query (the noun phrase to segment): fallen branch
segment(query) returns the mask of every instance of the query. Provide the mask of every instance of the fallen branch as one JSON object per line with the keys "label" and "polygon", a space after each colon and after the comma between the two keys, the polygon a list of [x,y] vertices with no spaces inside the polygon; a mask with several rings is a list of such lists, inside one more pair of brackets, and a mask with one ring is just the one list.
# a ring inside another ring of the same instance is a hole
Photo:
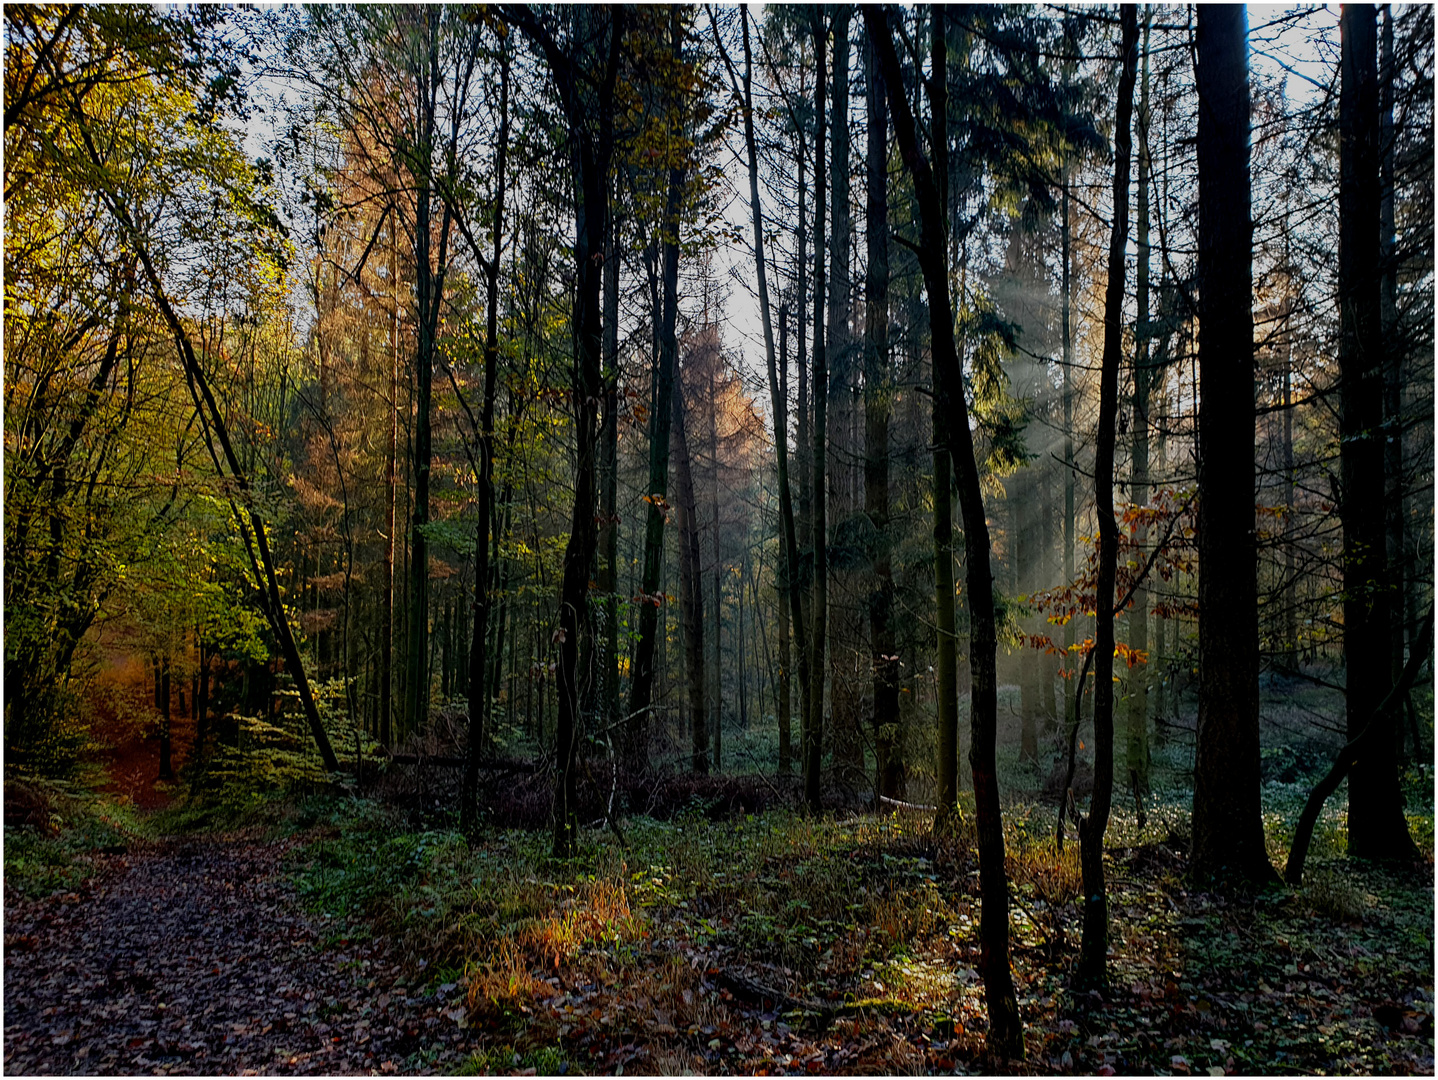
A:
{"label": "fallen branch", "polygon": [[923,813],[928,814],[937,813],[937,807],[929,805],[909,803],[880,795],[877,800],[881,806],[889,806],[900,812]]}
{"label": "fallen branch", "polygon": [[1390,710],[1403,702],[1425,663],[1432,657],[1433,645],[1434,609],[1430,607],[1423,628],[1397,683],[1379,704],[1364,729],[1341,750],[1329,772],[1315,787],[1308,799],[1297,826],[1283,877],[1291,887],[1301,883],[1303,870],[1316,822],[1324,804],[1346,777],[1350,769],[1370,743],[1390,731],[1385,719]]}
{"label": "fallen branch", "polygon": [[[464,766],[465,761],[462,757],[398,754],[385,751],[378,760],[386,760],[395,764],[424,765],[445,768],[458,768]],[[494,772],[501,774],[532,773],[536,772],[536,767],[532,762],[497,759],[479,761],[478,766],[480,770]]]}

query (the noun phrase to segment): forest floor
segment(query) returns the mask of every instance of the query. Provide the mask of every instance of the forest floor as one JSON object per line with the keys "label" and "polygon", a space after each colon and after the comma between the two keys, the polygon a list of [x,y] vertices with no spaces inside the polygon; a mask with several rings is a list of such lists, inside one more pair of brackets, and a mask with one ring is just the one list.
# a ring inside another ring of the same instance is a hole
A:
{"label": "forest floor", "polygon": [[[1110,986],[1103,992],[1072,989],[1078,930],[1076,845],[1055,852],[1051,811],[1020,803],[1007,808],[1015,977],[1027,1033],[1025,1062],[989,1061],[977,944],[977,870],[969,823],[936,840],[925,817],[843,813],[813,820],[779,808],[749,815],[701,798],[668,819],[629,818],[623,844],[609,831],[587,830],[579,859],[553,862],[543,831],[491,828],[476,844],[394,805],[340,794],[266,805],[263,826],[156,837],[185,819],[63,799],[48,822],[8,825],[13,784],[7,783],[4,1066],[7,1073],[744,1073],[1312,1074],[1434,1072],[1432,816],[1412,821],[1425,861],[1406,867],[1373,867],[1344,859],[1339,815],[1324,817],[1303,887],[1224,897],[1185,884],[1185,793],[1161,792],[1142,829],[1120,810],[1109,833]],[[1281,811],[1268,824],[1276,863],[1285,855]]]}

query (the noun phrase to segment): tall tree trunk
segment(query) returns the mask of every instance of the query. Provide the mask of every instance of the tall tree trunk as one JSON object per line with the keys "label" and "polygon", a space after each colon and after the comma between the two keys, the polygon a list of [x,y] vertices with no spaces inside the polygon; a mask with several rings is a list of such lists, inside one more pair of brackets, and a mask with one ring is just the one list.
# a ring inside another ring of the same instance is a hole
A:
{"label": "tall tree trunk", "polygon": [[[382,609],[380,631],[380,651],[378,737],[382,747],[389,748],[393,742],[392,717],[394,698],[393,656],[395,607],[396,506],[397,502],[399,408],[398,404],[399,372],[399,298],[396,290],[391,297],[391,341],[389,403],[389,425],[386,460],[386,508],[385,543],[383,560]],[[392,223],[391,228],[390,282],[397,287],[397,258],[398,236]]]}
{"label": "tall tree trunk", "polygon": [[[680,211],[685,180],[685,167],[677,165],[670,168],[662,246],[662,310],[654,312],[659,330],[655,399],[650,418],[649,463],[646,521],[638,632],[631,677],[626,730],[626,756],[631,768],[642,768],[647,759],[649,715],[653,700],[656,638],[663,599],[661,580],[670,457],[671,425],[680,408],[674,390],[677,349],[676,333]],[[677,8],[672,26],[674,50],[679,50]],[[678,138],[680,131],[677,122],[671,127],[671,137]]]}
{"label": "tall tree trunk", "polygon": [[[934,577],[936,604],[936,706],[938,727],[937,798],[936,829],[946,824],[957,803],[959,747],[955,581],[953,562],[952,470],[950,415],[937,405],[938,361],[933,362],[936,394],[932,417],[934,482],[932,495],[934,506]],[[931,141],[935,154],[933,166],[935,188],[940,197],[938,224],[925,227],[938,229],[932,239],[947,254],[950,232],[948,201],[947,54],[941,5],[930,5],[931,33],[931,70],[945,75],[931,79]],[[961,357],[955,363],[961,369]]]}
{"label": "tall tree trunk", "polygon": [[165,651],[160,655],[157,699],[160,715],[160,751],[158,779],[162,781],[173,781],[171,726],[171,665],[169,652]]}
{"label": "tall tree trunk", "polygon": [[[1149,421],[1152,378],[1149,309],[1150,298],[1149,189],[1151,181],[1151,162],[1148,146],[1149,124],[1149,45],[1151,9],[1144,7],[1142,74],[1138,118],[1137,263],[1133,417],[1130,500],[1139,508],[1147,505],[1149,488]],[[1148,787],[1148,661],[1143,661],[1130,666],[1126,748],[1126,765],[1141,819],[1145,815],[1141,800]],[[1129,645],[1135,652],[1148,653],[1149,594],[1143,581],[1134,588],[1129,616]],[[1133,536],[1140,551],[1147,545],[1147,521],[1140,516]]]}
{"label": "tall tree trunk", "polygon": [[704,622],[700,543],[693,473],[692,447],[688,436],[681,370],[680,385],[673,394],[672,419],[675,460],[677,511],[680,545],[680,596],[685,648],[685,666],[691,739],[691,770],[703,775],[709,771],[709,750],[706,726],[707,712],[705,669],[707,660],[704,644]]}
{"label": "tall tree trunk", "polygon": [[[1071,586],[1075,579],[1076,501],[1076,469],[1074,439],[1074,376],[1073,339],[1071,323],[1072,299],[1072,238],[1070,176],[1070,164],[1065,150],[1062,168],[1061,249],[1061,328],[1063,361],[1062,384],[1064,491],[1062,558],[1063,584]],[[1078,718],[1076,695],[1076,613],[1071,613],[1063,625],[1064,662],[1070,677],[1064,679],[1064,716]]]}
{"label": "tall tree trunk", "polygon": [[[286,666],[293,678],[311,734],[328,772],[338,771],[338,762],[321,721],[283,603],[277,573],[271,553],[265,524],[253,501],[253,491],[246,473],[242,470],[222,412],[196,356],[191,338],[173,307],[149,251],[125,204],[110,191],[102,191],[102,198],[132,245],[182,362],[192,400],[201,419],[206,445],[217,474],[222,476],[221,453],[235,492],[230,501],[231,511],[240,530],[264,613],[280,648]],[[83,134],[87,155],[98,170],[102,168],[101,158],[87,132]]]}
{"label": "tall tree trunk", "polygon": [[604,626],[605,634],[600,691],[600,709],[606,744],[612,748],[616,739],[623,741],[620,731],[618,565],[619,518],[617,509],[618,475],[619,292],[621,264],[618,239],[618,224],[610,214],[603,264],[603,337],[604,413],[601,437],[602,513],[603,525],[600,538],[601,559],[597,582],[603,595]]}
{"label": "tall tree trunk", "polygon": [[974,780],[981,897],[980,963],[989,1015],[988,1048],[1001,1058],[1024,1056],[1022,1028],[1009,960],[1008,898],[1001,811],[995,765],[997,706],[995,658],[997,641],[989,538],[956,344],[947,268],[945,210],[935,176],[919,145],[885,8],[864,7],[864,19],[880,57],[896,136],[918,196],[923,238],[917,252],[929,300],[930,328],[935,374],[935,412],[953,418],[947,428],[950,454],[958,474],[958,488],[964,521],[967,580],[971,618],[972,742],[970,761]]}
{"label": "tall tree trunk", "polygon": [[592,621],[588,612],[590,575],[597,545],[596,525],[598,404],[602,394],[602,330],[600,298],[604,244],[608,230],[610,170],[613,153],[614,96],[626,15],[624,7],[586,12],[608,32],[600,36],[606,55],[602,66],[565,51],[527,7],[506,8],[507,15],[544,53],[567,119],[575,190],[575,286],[572,322],[575,356],[573,378],[576,447],[575,492],[568,542],[564,553],[557,640],[559,651],[558,669],[553,848],[556,858],[574,855],[578,841],[576,765],[583,703],[588,695],[594,672],[581,669],[581,657],[592,657]]}
{"label": "tall tree trunk", "polygon": [[414,499],[411,518],[408,587],[404,723],[409,732],[421,732],[427,725],[429,670],[428,665],[429,619],[427,527],[429,520],[430,482],[432,459],[432,384],[439,299],[431,252],[431,174],[436,103],[437,55],[436,11],[424,12],[425,32],[421,39],[426,54],[415,62],[417,99],[415,161],[410,170],[415,184],[414,250],[417,306],[417,349],[414,368],[415,402],[413,457]]}
{"label": "tall tree trunk", "polygon": [[480,455],[477,500],[475,583],[472,636],[468,661],[469,734],[461,790],[461,831],[469,835],[477,824],[478,775],[480,756],[490,735],[487,724],[489,705],[496,691],[487,666],[487,635],[492,607],[498,591],[492,587],[491,560],[495,516],[494,499],[494,414],[498,377],[498,278],[503,236],[507,153],[510,124],[509,109],[510,55],[508,48],[501,48],[500,125],[497,144],[494,198],[493,245],[486,275],[486,334],[484,360],[485,379],[480,420]]}
{"label": "tall tree trunk", "polygon": [[[780,367],[777,388],[770,368],[771,397],[774,402],[774,424],[776,447],[776,468],[780,470],[779,489],[782,534],[785,550],[776,571],[776,582],[778,617],[777,643],[779,670],[777,707],[778,741],[778,773],[787,776],[792,769],[792,698],[791,611],[800,637],[803,629],[798,582],[798,559],[792,503],[789,499],[787,460],[787,435],[788,307],[780,304]],[[800,663],[800,678],[806,678]]]}
{"label": "tall tree trunk", "polygon": [[1115,638],[1115,586],[1118,550],[1118,526],[1113,512],[1114,462],[1119,397],[1118,376],[1122,361],[1125,258],[1129,228],[1129,191],[1132,151],[1131,123],[1139,37],[1136,6],[1127,4],[1120,8],[1122,30],[1121,53],[1123,63],[1116,102],[1113,213],[1108,258],[1095,463],[1095,509],[1100,535],[1095,606],[1094,682],[1095,777],[1090,813],[1079,821],[1080,855],[1084,899],[1082,940],[1078,969],[1080,980],[1097,985],[1105,984],[1108,934],[1106,887],[1102,859],[1113,790],[1114,727],[1113,665]]}
{"label": "tall tree trunk", "polygon": [[871,565],[874,581],[868,598],[873,678],[873,724],[876,759],[876,793],[891,798],[900,798],[905,786],[899,708],[899,663],[891,619],[894,595],[889,532],[889,427],[892,397],[889,362],[888,114],[882,74],[872,43],[867,37],[864,52],[867,89],[866,225],[867,265],[865,288],[864,398],[865,410],[864,485],[865,509],[874,531]]}
{"label": "tall tree trunk", "polygon": [[717,501],[714,507],[716,517],[715,544],[716,551],[713,580],[714,622],[715,635],[714,650],[714,683],[712,723],[713,733],[713,771],[717,773],[722,770],[722,729],[724,694],[724,673],[722,655],[722,572],[720,567],[717,510]]}
{"label": "tall tree trunk", "polygon": [[[1012,570],[1012,595],[1027,595],[1031,591],[1038,540],[1035,528],[1037,516],[1033,501],[1037,493],[1033,468],[1021,467],[1009,481],[1006,502],[1011,530]],[[1035,763],[1038,757],[1038,715],[1039,711],[1038,672],[1040,655],[1023,640],[1018,651],[1020,702],[1020,760]],[[1025,638],[1031,628],[1028,616],[1022,616],[1019,625]]]}
{"label": "tall tree trunk", "polygon": [[[1341,515],[1343,530],[1343,608],[1348,736],[1355,739],[1366,726],[1373,702],[1381,700],[1392,686],[1390,639],[1394,615],[1386,555],[1384,465],[1384,350],[1382,310],[1380,143],[1376,11],[1371,5],[1344,5],[1341,21],[1339,304]],[[1394,739],[1378,740],[1354,762],[1349,778],[1349,855],[1366,858],[1408,858],[1415,850],[1407,828]]]}
{"label": "tall tree trunk", "polygon": [[825,226],[827,189],[824,162],[826,83],[827,71],[826,34],[823,14],[813,13],[812,17],[816,67],[815,111],[816,117],[815,162],[814,322],[812,362],[813,418],[812,451],[813,546],[812,621],[809,637],[809,689],[804,737],[804,792],[806,804],[813,813],[819,810],[826,664],[827,604],[828,571],[827,564],[827,411],[829,388],[825,334]]}
{"label": "tall tree trunk", "polygon": [[208,719],[210,688],[210,653],[202,637],[197,631],[197,677],[194,697],[195,703],[195,737],[193,755],[196,761],[202,766],[204,761],[204,747],[208,732],[209,723]]}
{"label": "tall tree trunk", "polygon": [[[830,214],[827,321],[825,351],[829,388],[838,387],[840,392],[827,395],[835,415],[826,417],[827,441],[836,449],[832,466],[826,465],[827,485],[836,502],[831,510],[837,521],[854,512],[856,505],[853,479],[858,455],[853,429],[855,401],[848,388],[855,383],[853,342],[849,327],[851,311],[851,237],[849,107],[851,7],[836,4],[831,15],[832,75],[829,81],[829,109],[830,155],[829,164]],[[830,669],[831,696],[828,723],[833,764],[840,776],[863,773],[863,753],[859,729],[859,694],[852,675],[841,671],[839,658],[850,655],[849,648],[831,649],[826,666]],[[853,592],[840,586],[831,601],[825,586],[826,607],[836,641],[841,641],[842,628],[858,615],[846,598]]]}
{"label": "tall tree trunk", "polygon": [[1191,872],[1197,878],[1269,880],[1276,877],[1266,855],[1261,817],[1254,460],[1254,361],[1251,298],[1251,238],[1249,162],[1249,96],[1246,56],[1246,14],[1242,7],[1202,6],[1198,10],[1196,79],[1199,101],[1197,154],[1199,173],[1199,359],[1201,394],[1199,409],[1199,697]]}
{"label": "tall tree trunk", "polygon": [[1386,554],[1391,583],[1390,654],[1391,677],[1396,681],[1405,666],[1405,630],[1412,630],[1405,618],[1404,606],[1409,572],[1405,557],[1405,534],[1404,431],[1402,403],[1407,350],[1399,332],[1397,301],[1397,266],[1395,206],[1395,179],[1396,131],[1394,121],[1395,66],[1392,4],[1384,4],[1381,43],[1380,93],[1381,118],[1380,139],[1380,266],[1381,270],[1380,309],[1381,331],[1385,361],[1385,464],[1387,543]]}

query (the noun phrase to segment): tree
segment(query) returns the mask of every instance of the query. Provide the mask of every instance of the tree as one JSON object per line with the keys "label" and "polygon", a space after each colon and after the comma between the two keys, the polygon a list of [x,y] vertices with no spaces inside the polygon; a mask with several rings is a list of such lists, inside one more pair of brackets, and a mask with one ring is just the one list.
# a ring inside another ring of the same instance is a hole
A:
{"label": "tree", "polygon": [[[666,206],[661,228],[663,260],[662,279],[662,308],[653,313],[658,339],[655,402],[650,418],[648,482],[643,567],[639,600],[639,626],[633,661],[627,714],[626,749],[630,765],[640,765],[646,757],[649,710],[652,704],[655,669],[655,649],[662,595],[660,589],[670,461],[670,439],[675,410],[674,384],[678,350],[677,329],[681,210],[689,161],[683,147],[685,114],[684,89],[671,83],[666,89],[667,145],[662,156],[668,159]],[[678,69],[683,36],[678,8],[669,11],[671,60]]]}
{"label": "tree", "polygon": [[1198,13],[1196,78],[1198,99],[1199,239],[1199,584],[1199,662],[1201,671],[1190,871],[1195,877],[1263,883],[1276,877],[1266,855],[1261,816],[1259,759],[1257,567],[1254,498],[1254,379],[1249,158],[1249,103],[1245,14],[1239,7],[1201,7]]}
{"label": "tree", "polygon": [[997,642],[988,532],[957,350],[946,262],[945,210],[931,167],[919,143],[885,9],[875,7],[864,8],[864,21],[881,61],[896,138],[916,190],[924,238],[916,247],[928,298],[935,381],[934,411],[952,418],[947,428],[948,451],[955,465],[965,530],[966,569],[972,627],[970,667],[972,675],[972,742],[970,759],[974,782],[980,867],[982,971],[990,1022],[988,1046],[999,1057],[1023,1057],[1022,1029],[1009,961],[1008,900],[1001,813],[995,768],[997,701],[995,655]]}
{"label": "tree", "polygon": [[1096,628],[1094,651],[1095,700],[1093,717],[1095,736],[1094,788],[1089,815],[1079,821],[1084,902],[1082,945],[1078,971],[1080,978],[1097,985],[1106,982],[1107,928],[1107,898],[1102,859],[1104,838],[1112,802],[1114,742],[1113,728],[1114,600],[1119,541],[1113,501],[1115,443],[1118,411],[1118,373],[1122,360],[1125,257],[1129,228],[1129,192],[1132,146],[1130,127],[1137,67],[1138,28],[1135,6],[1126,4],[1121,10],[1121,74],[1118,87],[1114,137],[1113,210],[1108,259],[1100,395],[1094,472],[1095,508],[1100,534],[1095,604]]}
{"label": "tree", "polygon": [[[1392,683],[1390,631],[1395,615],[1386,550],[1384,500],[1384,344],[1381,302],[1379,144],[1380,140],[1376,12],[1371,5],[1344,5],[1341,22],[1339,308],[1341,514],[1343,530],[1343,628],[1348,736],[1353,740],[1366,728],[1374,702],[1384,699]],[[1354,762],[1349,778],[1349,854],[1366,858],[1408,858],[1415,852],[1407,827],[1397,769],[1396,738],[1375,739]]]}
{"label": "tree", "polygon": [[867,133],[866,164],[866,217],[867,269],[865,283],[864,384],[864,507],[873,528],[871,563],[874,579],[869,598],[869,611],[873,681],[873,723],[877,795],[898,798],[905,794],[899,707],[899,661],[892,625],[894,593],[889,531],[889,427],[893,392],[889,363],[889,322],[888,113],[883,76],[872,41],[866,34],[864,47]]}
{"label": "tree", "polygon": [[[938,774],[935,828],[946,824],[958,801],[959,738],[956,613],[953,548],[952,477],[953,459],[951,448],[955,419],[938,403],[937,388],[941,377],[937,357],[934,361],[935,401],[932,411],[933,455],[933,566],[937,640],[935,661]],[[929,6],[932,80],[930,84],[931,144],[934,155],[934,187],[944,201],[936,224],[940,231],[935,239],[946,259],[950,235],[947,209],[949,196],[948,63],[943,6]],[[931,325],[933,320],[934,298],[927,280]]]}
{"label": "tree", "polygon": [[815,60],[815,190],[814,289],[812,367],[813,419],[811,461],[812,471],[812,517],[813,571],[808,649],[809,672],[806,710],[802,736],[804,800],[812,812],[820,807],[823,722],[825,695],[828,569],[827,564],[827,408],[830,388],[825,343],[825,226],[827,189],[824,156],[827,67],[826,49],[828,29],[821,8],[810,11]]}
{"label": "tree", "polygon": [[[575,492],[564,562],[557,641],[559,650],[554,839],[554,856],[568,857],[577,851],[576,774],[581,706],[592,671],[581,671],[581,656],[592,656],[589,639],[593,629],[589,613],[590,570],[597,546],[595,511],[597,491],[597,416],[602,393],[601,263],[608,226],[610,169],[614,150],[614,91],[619,72],[625,17],[624,9],[574,11],[569,34],[562,42],[551,18],[524,7],[506,7],[503,14],[524,32],[545,57],[567,123],[574,189],[576,290],[572,321],[574,348],[572,391],[576,416]],[[589,67],[597,59],[598,80],[591,82]]]}

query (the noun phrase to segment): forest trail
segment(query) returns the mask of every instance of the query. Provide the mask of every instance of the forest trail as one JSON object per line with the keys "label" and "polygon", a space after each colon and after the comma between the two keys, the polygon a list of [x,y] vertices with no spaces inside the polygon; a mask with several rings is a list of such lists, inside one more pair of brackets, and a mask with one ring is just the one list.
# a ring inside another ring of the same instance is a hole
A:
{"label": "forest trail", "polygon": [[413,996],[406,991],[402,963],[382,938],[361,943],[328,939],[324,919],[305,914],[281,868],[282,857],[305,838],[271,842],[230,837],[192,841],[171,839],[128,852],[95,856],[96,873],[84,890],[33,901],[6,898],[4,1071],[10,1074],[331,1074],[450,1071],[466,1057],[463,990],[449,983]]}

